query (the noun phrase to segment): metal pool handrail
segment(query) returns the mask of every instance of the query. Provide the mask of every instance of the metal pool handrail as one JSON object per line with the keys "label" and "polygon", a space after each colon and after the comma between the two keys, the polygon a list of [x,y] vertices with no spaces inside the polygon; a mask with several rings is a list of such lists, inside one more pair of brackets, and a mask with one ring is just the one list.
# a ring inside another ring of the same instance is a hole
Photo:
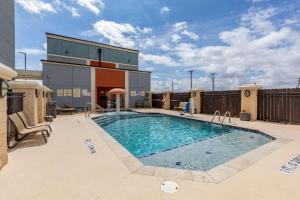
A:
{"label": "metal pool handrail", "polygon": [[221,119],[220,121],[221,114],[219,110],[216,110],[212,119],[211,122],[213,122],[215,117],[216,117],[217,113],[218,115],[218,120],[220,123]]}
{"label": "metal pool handrail", "polygon": [[228,115],[229,119],[229,123],[231,123],[231,113],[228,111],[227,110],[223,118],[222,123],[223,124],[227,115]]}

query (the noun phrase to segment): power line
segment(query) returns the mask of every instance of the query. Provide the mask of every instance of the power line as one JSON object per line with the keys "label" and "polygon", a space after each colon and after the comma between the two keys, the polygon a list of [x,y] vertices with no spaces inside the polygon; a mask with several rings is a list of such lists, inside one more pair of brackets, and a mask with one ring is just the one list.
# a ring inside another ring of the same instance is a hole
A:
{"label": "power line", "polygon": [[215,91],[215,79],[216,73],[212,73],[211,72],[210,77],[212,81],[212,90]]}

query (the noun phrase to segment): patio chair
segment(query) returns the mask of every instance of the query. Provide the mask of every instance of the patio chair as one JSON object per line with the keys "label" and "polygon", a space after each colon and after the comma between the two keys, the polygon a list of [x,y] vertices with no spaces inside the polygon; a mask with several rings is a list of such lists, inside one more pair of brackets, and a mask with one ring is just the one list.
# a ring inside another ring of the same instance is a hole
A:
{"label": "patio chair", "polygon": [[174,110],[178,110],[181,111],[185,110],[186,104],[187,103],[189,102],[180,102],[179,106],[174,107]]}
{"label": "patio chair", "polygon": [[45,126],[48,127],[51,132],[52,132],[52,129],[49,122],[46,122],[40,123],[34,126],[30,126],[29,123],[29,122],[25,114],[21,111],[22,112],[18,112],[17,115],[20,117],[24,124],[27,129],[29,129],[39,127]]}
{"label": "patio chair", "polygon": [[103,113],[107,111],[107,110],[100,106],[101,105],[96,104],[96,107],[95,112],[98,113]]}
{"label": "patio chair", "polygon": [[[44,133],[46,132],[49,136],[49,133],[48,128],[44,127],[37,127],[29,129],[26,128],[22,121],[20,117],[15,113],[8,116],[10,120],[14,125],[18,134],[19,135],[23,135],[23,136],[27,135],[34,134],[41,132],[45,143],[47,143],[47,139]],[[16,140],[18,140],[20,138],[17,136]]]}
{"label": "patio chair", "polygon": [[58,106],[56,106],[56,110],[58,114],[62,113],[66,113],[73,114],[75,111],[76,113],[76,108],[62,108]]}

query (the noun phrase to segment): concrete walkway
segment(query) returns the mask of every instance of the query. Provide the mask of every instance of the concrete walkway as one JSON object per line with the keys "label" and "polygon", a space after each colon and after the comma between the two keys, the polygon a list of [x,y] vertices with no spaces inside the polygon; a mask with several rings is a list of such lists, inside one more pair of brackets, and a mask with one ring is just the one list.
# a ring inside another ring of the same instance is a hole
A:
{"label": "concrete walkway", "polygon": [[[160,189],[160,185],[164,178],[136,174],[132,174],[102,139],[97,130],[83,115],[60,117],[53,122],[53,132],[46,145],[40,135],[28,138],[9,153],[9,162],[0,172],[0,200],[17,200],[52,199],[50,200],[70,199],[74,200],[79,199],[85,200],[112,199],[116,200],[121,199],[137,200],[146,199],[175,199],[236,200],[289,200],[300,200],[299,184],[300,180],[300,167],[288,176],[279,171],[280,166],[295,156],[300,152],[300,126],[285,125],[261,122],[242,122],[234,118],[233,122],[244,127],[260,127],[293,140],[276,151],[233,176],[218,184],[214,183],[198,182],[183,180],[177,181],[180,187],[178,192],[173,194],[166,194]],[[85,139],[90,139],[96,146],[97,153],[91,155],[85,143]],[[201,119],[210,120],[212,116],[196,115]]]}

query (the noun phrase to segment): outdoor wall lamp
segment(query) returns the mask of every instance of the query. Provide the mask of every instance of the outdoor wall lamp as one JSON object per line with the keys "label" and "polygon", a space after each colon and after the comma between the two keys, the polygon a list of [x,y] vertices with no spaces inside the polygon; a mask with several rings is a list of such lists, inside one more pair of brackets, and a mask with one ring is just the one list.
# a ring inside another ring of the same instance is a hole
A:
{"label": "outdoor wall lamp", "polygon": [[9,90],[9,88],[8,84],[5,80],[1,79],[0,80],[0,98],[4,98],[7,94]]}

